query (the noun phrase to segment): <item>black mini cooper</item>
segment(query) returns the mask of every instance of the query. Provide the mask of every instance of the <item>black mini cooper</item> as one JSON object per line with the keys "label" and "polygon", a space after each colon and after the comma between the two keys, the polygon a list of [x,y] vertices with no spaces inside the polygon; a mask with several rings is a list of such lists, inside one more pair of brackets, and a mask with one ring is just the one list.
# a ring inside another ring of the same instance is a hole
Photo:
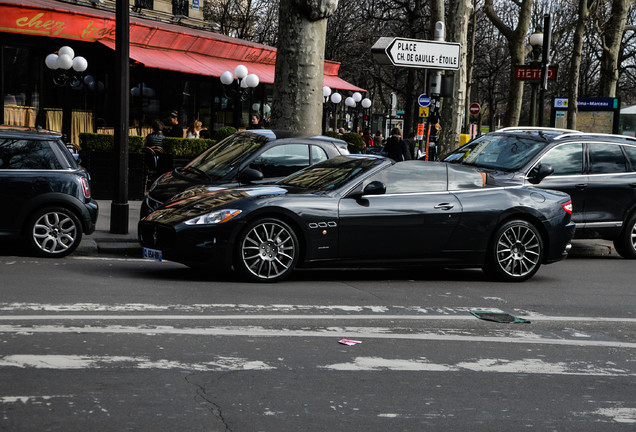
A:
{"label": "black mini cooper", "polygon": [[63,257],[73,252],[81,242],[83,233],[89,234],[94,231],[98,213],[98,205],[91,197],[88,172],[78,166],[73,156],[63,143],[60,133],[13,126],[0,126],[0,199],[3,209],[0,213],[0,238],[23,238],[31,251],[37,255],[47,257]]}
{"label": "black mini cooper", "polygon": [[459,163],[476,167],[487,173],[490,181],[501,184],[514,183],[532,184],[539,188],[559,190],[568,193],[572,199],[573,208],[572,219],[576,224],[575,238],[600,238],[612,240],[617,251],[623,258],[636,259],[636,139],[627,136],[587,133],[570,130],[546,128],[519,127],[502,129],[482,136],[457,149],[445,158],[446,162]]}

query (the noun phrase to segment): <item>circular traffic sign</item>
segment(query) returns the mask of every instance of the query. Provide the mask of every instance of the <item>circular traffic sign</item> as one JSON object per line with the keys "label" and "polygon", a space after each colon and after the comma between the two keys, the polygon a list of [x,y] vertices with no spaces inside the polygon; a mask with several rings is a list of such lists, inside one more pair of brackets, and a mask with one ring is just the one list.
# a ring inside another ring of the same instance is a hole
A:
{"label": "circular traffic sign", "polygon": [[430,97],[425,94],[421,94],[418,98],[418,104],[422,107],[427,107],[430,105],[431,101],[431,97]]}
{"label": "circular traffic sign", "polygon": [[469,107],[469,111],[471,115],[477,115],[480,113],[481,109],[480,104],[475,102],[473,103],[471,103]]}

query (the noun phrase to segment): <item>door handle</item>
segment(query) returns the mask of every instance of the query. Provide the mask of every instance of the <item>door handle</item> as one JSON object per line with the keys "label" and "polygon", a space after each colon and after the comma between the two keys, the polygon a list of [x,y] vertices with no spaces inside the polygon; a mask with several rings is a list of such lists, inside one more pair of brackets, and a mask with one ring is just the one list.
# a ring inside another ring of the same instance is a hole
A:
{"label": "door handle", "polygon": [[433,207],[436,209],[447,210],[448,210],[452,209],[454,206],[453,204],[449,203],[441,203]]}
{"label": "door handle", "polygon": [[629,186],[633,188],[636,188],[636,183],[629,183]]}
{"label": "door handle", "polygon": [[588,186],[588,184],[577,184],[575,185],[576,189],[581,190],[586,189]]}

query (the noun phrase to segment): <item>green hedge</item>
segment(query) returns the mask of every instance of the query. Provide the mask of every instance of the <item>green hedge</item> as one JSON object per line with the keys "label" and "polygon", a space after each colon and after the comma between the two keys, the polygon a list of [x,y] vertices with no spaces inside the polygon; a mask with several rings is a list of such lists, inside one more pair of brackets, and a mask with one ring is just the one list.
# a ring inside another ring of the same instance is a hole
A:
{"label": "green hedge", "polygon": [[349,147],[349,151],[353,153],[359,153],[363,151],[364,147],[364,141],[359,133],[352,132],[348,132],[342,135],[342,139],[348,143]]}
{"label": "green hedge", "polygon": [[[211,139],[192,139],[165,137],[162,143],[165,153],[177,155],[197,155],[217,142]],[[80,146],[82,150],[89,151],[113,151],[114,147],[114,136],[109,134],[84,133],[80,133]],[[144,138],[139,136],[129,136],[129,152],[134,153],[142,153],[144,145]]]}

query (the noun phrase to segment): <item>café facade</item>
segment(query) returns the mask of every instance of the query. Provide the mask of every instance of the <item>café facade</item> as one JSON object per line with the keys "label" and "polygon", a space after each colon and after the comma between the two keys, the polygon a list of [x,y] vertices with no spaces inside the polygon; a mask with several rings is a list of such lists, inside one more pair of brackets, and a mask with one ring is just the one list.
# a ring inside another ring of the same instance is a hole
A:
{"label": "caf\u00e9 facade", "polygon": [[[64,112],[71,112],[71,141],[79,144],[78,135],[82,132],[107,132],[113,129],[119,109],[114,77],[116,61],[115,42],[115,14],[113,10],[90,6],[91,2],[44,0],[0,0],[0,33],[2,37],[0,86],[4,106],[0,123],[44,128],[61,131]],[[130,116],[131,134],[144,136],[155,119],[165,120],[170,112],[178,111],[180,123],[184,128],[197,118],[206,128],[213,131],[225,126],[246,127],[251,113],[256,112],[267,118],[272,102],[276,48],[230,37],[207,30],[142,17],[132,14],[130,18]],[[49,54],[57,52],[61,46],[70,46],[76,55],[86,58],[88,66],[82,76],[71,85],[54,85],[55,72],[46,67],[45,60]],[[228,91],[219,78],[224,71],[233,72],[238,65],[246,66],[250,74],[257,74],[260,83],[255,89],[243,91],[243,98]],[[338,77],[339,63],[324,61],[324,85],[346,93],[364,90]]]}

